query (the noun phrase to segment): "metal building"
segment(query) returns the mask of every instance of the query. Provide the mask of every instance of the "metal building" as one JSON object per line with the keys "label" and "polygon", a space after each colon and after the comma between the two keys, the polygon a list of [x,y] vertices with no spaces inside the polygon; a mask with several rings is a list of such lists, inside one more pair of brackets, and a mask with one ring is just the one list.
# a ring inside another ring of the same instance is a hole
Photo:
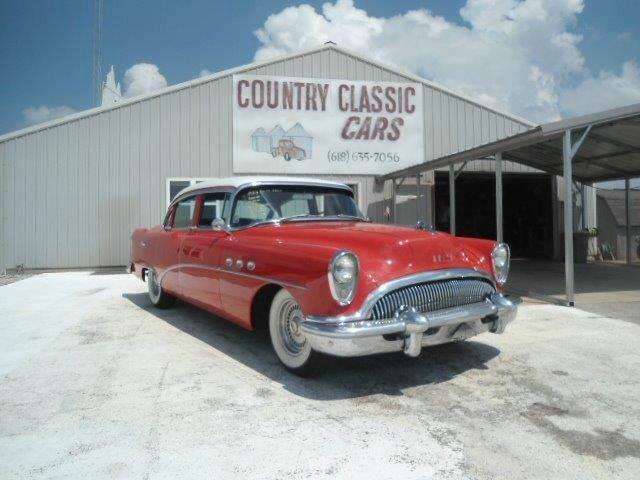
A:
{"label": "metal building", "polygon": [[[362,57],[330,43],[315,49],[236,68],[174,86],[151,95],[125,100],[107,107],[97,108],[5,135],[0,137],[0,219],[0,270],[22,265],[26,268],[58,268],[124,265],[128,259],[130,232],[140,226],[151,226],[160,222],[169,198],[184,186],[199,179],[234,175],[234,127],[232,106],[234,75],[271,76],[419,84],[421,91],[423,154],[413,162],[422,163],[529,130],[532,126],[525,121],[483,106],[428,81]],[[365,214],[377,221],[403,221],[384,217],[392,197],[390,185],[375,180],[380,172],[371,171],[366,174],[316,175],[348,183],[357,191],[359,205]],[[432,182],[425,177],[411,187],[417,192],[414,210],[404,221],[413,223],[418,215],[430,222],[434,206]],[[531,173],[535,170],[506,163],[504,169]],[[471,168],[492,171],[493,162]],[[279,174],[295,173],[286,167]],[[282,126],[265,125],[265,131]]]}

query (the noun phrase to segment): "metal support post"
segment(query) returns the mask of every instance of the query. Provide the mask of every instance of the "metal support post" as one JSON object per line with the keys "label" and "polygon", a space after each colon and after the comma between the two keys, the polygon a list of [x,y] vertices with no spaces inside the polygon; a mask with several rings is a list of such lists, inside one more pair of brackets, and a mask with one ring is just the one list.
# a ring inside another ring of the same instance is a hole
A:
{"label": "metal support post", "polygon": [[503,242],[503,197],[502,154],[503,153],[499,152],[495,154],[495,185],[496,207],[496,238],[498,242]]}
{"label": "metal support post", "polygon": [[396,179],[392,177],[392,195],[391,199],[392,203],[391,216],[392,214],[391,222],[389,223],[396,223]]}
{"label": "metal support post", "polygon": [[456,221],[455,198],[455,169],[453,164],[449,166],[449,197],[450,219],[450,233],[455,236],[456,233]]}
{"label": "metal support post", "polygon": [[631,209],[630,186],[630,179],[626,177],[625,182],[625,212],[626,234],[626,260],[627,264],[631,264],[632,260],[632,246],[631,223]]}
{"label": "metal support post", "polygon": [[415,178],[416,180],[416,222],[420,221],[420,174],[418,173]]}
{"label": "metal support post", "polygon": [[570,306],[574,306],[574,265],[573,242],[573,222],[572,177],[572,156],[571,131],[566,129],[563,139],[563,169],[564,191],[564,212],[565,274],[566,302]]}
{"label": "metal support post", "polygon": [[581,212],[581,226],[582,230],[587,230],[587,211],[586,204],[587,206],[586,197],[586,185],[583,183],[580,184],[581,198],[581,205],[582,203]]}

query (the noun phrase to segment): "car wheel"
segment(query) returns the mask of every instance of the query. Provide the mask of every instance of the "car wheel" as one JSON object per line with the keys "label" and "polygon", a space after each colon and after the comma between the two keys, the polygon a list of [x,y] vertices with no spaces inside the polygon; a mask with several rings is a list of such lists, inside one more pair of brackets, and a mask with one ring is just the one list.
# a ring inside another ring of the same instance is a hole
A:
{"label": "car wheel", "polygon": [[174,304],[175,298],[162,290],[162,288],[158,280],[158,277],[154,269],[149,269],[146,275],[146,279],[148,286],[148,293],[152,304],[158,308],[169,308]]}
{"label": "car wheel", "polygon": [[284,159],[287,161],[290,161],[290,157],[289,153],[285,153],[284,155]]}
{"label": "car wheel", "polygon": [[318,354],[312,350],[310,344],[298,327],[297,321],[304,317],[298,304],[290,293],[282,288],[274,297],[269,311],[269,331],[272,345],[277,356],[286,368],[299,375],[307,375],[313,372]]}

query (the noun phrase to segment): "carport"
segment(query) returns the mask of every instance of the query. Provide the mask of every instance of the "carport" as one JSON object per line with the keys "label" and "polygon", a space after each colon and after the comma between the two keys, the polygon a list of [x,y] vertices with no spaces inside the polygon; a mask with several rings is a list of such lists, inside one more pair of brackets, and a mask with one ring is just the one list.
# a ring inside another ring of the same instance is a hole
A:
{"label": "carport", "polygon": [[[631,263],[631,224],[630,179],[640,176],[640,103],[628,106],[541,125],[524,132],[493,142],[426,162],[381,176],[379,181],[392,181],[392,204],[395,211],[395,192],[398,179],[420,175],[421,172],[449,167],[449,188],[450,230],[453,235],[456,231],[455,190],[456,177],[469,160],[490,159],[495,160],[496,240],[503,241],[503,211],[502,162],[508,160],[535,168],[545,172],[563,177],[565,205],[573,203],[572,189],[575,181],[579,185],[583,202],[585,187],[597,182],[612,180],[625,180],[625,201],[627,247],[627,262]],[[566,305],[574,306],[574,267],[573,236],[566,233],[574,231],[573,208],[564,207],[564,260]],[[583,207],[581,225],[586,225],[585,211]],[[457,170],[457,164],[463,165]]]}

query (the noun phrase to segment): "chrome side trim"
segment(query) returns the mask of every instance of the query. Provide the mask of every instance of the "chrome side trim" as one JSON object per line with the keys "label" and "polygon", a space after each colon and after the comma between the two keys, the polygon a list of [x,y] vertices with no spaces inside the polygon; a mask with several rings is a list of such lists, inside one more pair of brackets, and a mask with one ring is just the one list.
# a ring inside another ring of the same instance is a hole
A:
{"label": "chrome side trim", "polygon": [[262,281],[269,283],[273,283],[285,287],[306,290],[306,286],[301,285],[288,282],[283,282],[279,280],[269,277],[247,273],[245,272],[228,269],[206,265],[184,263],[180,264],[176,264],[169,267],[162,271],[158,278],[160,285],[162,285],[162,281],[168,272],[184,268],[191,268],[207,270],[226,273]]}
{"label": "chrome side trim", "polygon": [[326,323],[334,323],[349,322],[369,319],[373,308],[376,302],[388,293],[403,287],[408,286],[413,284],[441,280],[447,280],[465,278],[480,278],[488,280],[495,286],[494,280],[490,274],[482,270],[464,269],[446,269],[415,274],[392,280],[378,287],[368,295],[360,309],[355,314],[330,317],[321,317],[309,316],[307,320],[314,321],[318,321]]}

